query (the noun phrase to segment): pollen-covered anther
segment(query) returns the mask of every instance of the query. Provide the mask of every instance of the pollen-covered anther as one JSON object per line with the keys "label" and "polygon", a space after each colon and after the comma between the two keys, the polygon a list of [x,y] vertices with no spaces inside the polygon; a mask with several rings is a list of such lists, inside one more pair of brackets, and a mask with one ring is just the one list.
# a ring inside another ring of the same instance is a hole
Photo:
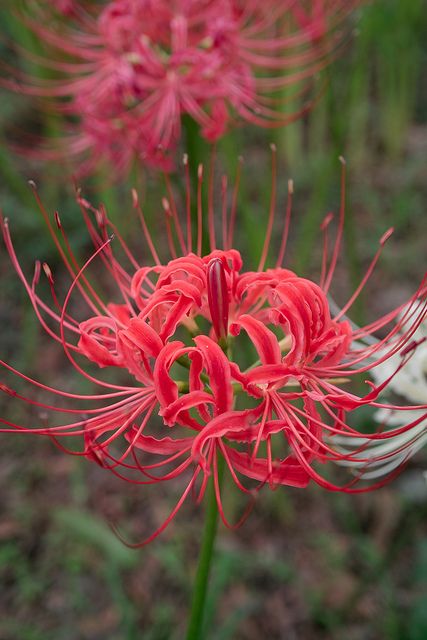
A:
{"label": "pollen-covered anther", "polygon": [[219,341],[225,339],[228,333],[229,303],[229,296],[227,282],[223,262],[218,258],[213,258],[209,263],[207,269],[207,282],[208,300],[212,323],[216,335]]}
{"label": "pollen-covered anther", "polygon": [[17,395],[16,391],[15,391],[9,387],[5,384],[0,382],[0,391],[5,393],[13,397],[14,397]]}
{"label": "pollen-covered anther", "polygon": [[42,267],[44,272],[50,283],[53,283],[53,275],[49,265],[45,262],[44,261]]}
{"label": "pollen-covered anther", "polygon": [[131,192],[132,196],[133,207],[135,208],[138,206],[139,202],[138,194],[136,190],[137,189],[132,188]]}
{"label": "pollen-covered anther", "polygon": [[163,197],[162,200],[162,206],[164,210],[164,211],[170,218],[172,215],[170,204],[167,198]]}

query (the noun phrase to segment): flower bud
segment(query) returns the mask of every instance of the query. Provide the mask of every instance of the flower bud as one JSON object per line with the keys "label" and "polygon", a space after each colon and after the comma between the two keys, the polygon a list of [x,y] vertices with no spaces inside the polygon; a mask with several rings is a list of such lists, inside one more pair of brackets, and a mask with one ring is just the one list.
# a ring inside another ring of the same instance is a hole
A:
{"label": "flower bud", "polygon": [[207,285],[209,309],[211,314],[212,324],[218,340],[226,338],[228,331],[229,301],[228,290],[224,267],[222,261],[218,258],[214,258],[209,263],[207,269]]}

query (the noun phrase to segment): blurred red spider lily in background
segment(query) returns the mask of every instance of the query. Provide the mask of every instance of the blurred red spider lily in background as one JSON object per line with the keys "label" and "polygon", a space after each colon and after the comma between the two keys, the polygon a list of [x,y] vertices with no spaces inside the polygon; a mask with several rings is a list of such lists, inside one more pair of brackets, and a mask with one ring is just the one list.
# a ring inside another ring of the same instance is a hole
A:
{"label": "blurred red spider lily in background", "polygon": [[76,0],[53,0],[51,3],[58,12],[63,15],[68,16],[73,15],[77,4]]}
{"label": "blurred red spider lily in background", "polygon": [[[328,490],[353,493],[378,488],[397,474],[424,433],[418,428],[427,415],[427,404],[409,407],[388,404],[379,397],[418,347],[413,337],[426,316],[426,277],[410,299],[393,311],[362,327],[353,326],[346,315],[370,276],[391,230],[385,233],[363,279],[346,304],[336,311],[328,296],[338,258],[344,223],[344,162],[342,176],[342,196],[335,240],[330,247],[327,238],[331,214],[323,222],[324,249],[319,283],[303,278],[283,266],[291,217],[292,181],[289,186],[281,240],[274,266],[267,268],[276,209],[275,150],[270,206],[263,248],[257,270],[245,271],[240,253],[232,246],[237,204],[237,185],[227,208],[227,178],[222,177],[220,218],[214,219],[213,178],[211,174],[207,217],[202,210],[203,166],[198,173],[198,231],[192,231],[188,162],[186,158],[187,209],[181,216],[171,190],[163,201],[170,256],[166,261],[160,259],[135,191],[132,202],[141,222],[143,237],[151,255],[150,264],[140,264],[102,208],[95,209],[78,191],[77,198],[96,250],[84,265],[77,264],[57,213],[52,221],[34,189],[35,197],[73,282],[61,303],[50,268],[37,262],[33,280],[26,279],[15,253],[7,219],[1,221],[4,239],[14,267],[29,295],[38,318],[49,335],[60,344],[75,370],[100,389],[93,395],[75,394],[44,385],[2,361],[4,371],[56,397],[55,406],[35,401],[2,384],[1,391],[51,413],[65,414],[68,419],[30,428],[2,419],[3,431],[48,436],[65,451],[72,436],[80,436],[84,446],[77,452],[122,478],[140,485],[182,478],[185,488],[170,516],[144,543],[154,538],[170,522],[190,492],[202,501],[209,477],[213,475],[219,512],[226,525],[217,470],[220,458],[236,486],[251,498],[264,484],[274,488],[283,485],[306,487],[311,479]],[[395,428],[380,427],[371,433],[361,433],[352,425],[352,413],[364,405],[403,414],[402,424]],[[366,392],[360,396],[349,389],[349,381],[401,353],[401,358],[388,378],[376,386],[368,380]],[[108,280],[116,285],[119,298],[105,303],[91,283],[87,272],[97,260],[103,262]],[[43,271],[49,282],[54,305],[40,298],[37,287]],[[114,384],[95,371],[92,363],[103,369],[115,369],[126,383]],[[83,319],[76,319],[70,310],[76,293],[84,308]],[[120,246],[129,263],[127,268],[115,257],[114,244]],[[203,230],[208,231],[210,250],[203,256]],[[403,418],[415,409],[424,414],[409,422]],[[80,406],[82,402],[96,406],[90,409]],[[56,405],[62,397],[68,406]],[[253,353],[249,366],[243,362]]]}
{"label": "blurred red spider lily in background", "polygon": [[[197,122],[204,138],[215,142],[234,122],[243,121],[264,127],[283,126],[299,117],[312,106],[315,77],[337,54],[348,36],[345,19],[361,1],[315,0],[304,2],[292,0],[178,0],[113,0],[97,4],[74,2],[73,20],[57,20],[44,3],[21,18],[50,51],[45,58],[33,57],[37,63],[57,74],[57,79],[40,79],[10,68],[11,79],[3,78],[2,85],[16,91],[55,100],[55,108],[69,117],[72,129],[61,145],[67,159],[75,157],[81,174],[92,172],[101,158],[109,160],[120,173],[126,171],[135,156],[145,163],[166,169],[172,166],[173,152],[181,136],[182,117],[187,116]],[[45,151],[45,158],[58,156],[57,145]],[[286,87],[293,87],[294,97],[283,93]]]}

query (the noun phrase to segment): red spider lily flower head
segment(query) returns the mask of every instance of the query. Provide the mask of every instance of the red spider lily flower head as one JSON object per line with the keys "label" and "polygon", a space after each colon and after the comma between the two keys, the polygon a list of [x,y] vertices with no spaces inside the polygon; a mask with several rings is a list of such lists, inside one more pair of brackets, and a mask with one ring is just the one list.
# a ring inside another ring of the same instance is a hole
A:
{"label": "red spider lily flower head", "polygon": [[65,16],[69,16],[73,15],[76,9],[76,0],[55,0],[51,3],[57,11],[61,14]]}
{"label": "red spider lily flower head", "polygon": [[[221,137],[234,121],[245,121],[264,127],[275,127],[287,124],[306,111],[314,101],[310,95],[314,76],[336,56],[345,38],[342,27],[345,19],[360,0],[310,0],[306,2],[279,0],[113,0],[84,9],[77,2],[72,22],[56,21],[46,8],[23,20],[52,51],[45,64],[59,73],[56,81],[40,81],[13,71],[13,80],[2,83],[17,90],[54,99],[57,105],[76,125],[64,147],[67,157],[86,157],[86,162],[79,164],[81,172],[90,172],[101,158],[106,158],[121,171],[126,170],[135,155],[146,163],[167,168],[171,163],[171,153],[180,139],[183,116],[190,117],[198,123],[205,138],[211,142]],[[296,109],[286,105],[283,89],[295,85],[295,96],[303,106]]]}
{"label": "red spider lily flower head", "polygon": [[[2,361],[6,371],[64,401],[53,406],[27,398],[4,382],[1,391],[66,418],[28,428],[2,418],[3,431],[48,435],[65,451],[72,435],[82,436],[82,449],[77,453],[137,485],[155,483],[183,477],[187,486],[169,518],[148,540],[164,529],[191,491],[201,501],[209,476],[213,476],[220,513],[225,522],[217,469],[220,457],[236,486],[251,497],[262,485],[306,487],[311,480],[332,491],[359,492],[383,485],[401,469],[425,431],[426,404],[408,407],[386,403],[379,397],[418,347],[413,337],[426,317],[426,278],[407,302],[365,327],[357,327],[345,316],[369,278],[390,232],[381,237],[379,249],[357,289],[340,310],[330,300],[329,291],[337,262],[344,221],[344,201],[342,197],[335,241],[330,252],[326,240],[330,215],[322,226],[325,237],[321,274],[318,284],[283,266],[291,214],[292,182],[289,189],[281,242],[275,264],[266,268],[275,218],[276,179],[274,167],[271,201],[263,249],[257,269],[245,271],[240,253],[232,246],[237,202],[235,186],[228,211],[227,182],[222,179],[222,218],[214,220],[214,180],[211,173],[207,221],[203,219],[201,191],[204,172],[199,168],[198,227],[195,237],[192,229],[188,163],[185,159],[188,193],[185,215],[181,216],[170,189],[163,202],[170,257],[163,261],[156,249],[136,193],[132,201],[152,260],[140,264],[102,208],[95,209],[78,193],[78,201],[96,250],[84,264],[79,264],[67,240],[57,213],[53,222],[35,193],[42,213],[72,280],[61,303],[50,268],[37,262],[33,280],[26,279],[15,253],[6,219],[1,225],[9,254],[43,327],[62,347],[73,368],[99,388],[97,394],[81,395],[43,385]],[[397,428],[381,427],[369,433],[360,433],[350,418],[364,404],[377,409],[392,409],[404,417]],[[359,396],[348,387],[351,380],[400,354],[400,359],[388,377],[377,386],[368,380],[366,392]],[[117,286],[118,300],[105,302],[94,287],[88,273],[95,262],[102,262],[108,277]],[[43,271],[48,280],[54,305],[49,305],[39,294],[38,284]],[[85,309],[81,318],[73,315],[75,293]],[[210,252],[202,254],[203,227],[209,232]],[[103,375],[104,368],[119,372],[120,384]],[[124,252],[129,266],[125,267],[113,251],[114,244]],[[404,416],[417,409],[417,418],[405,421]]]}

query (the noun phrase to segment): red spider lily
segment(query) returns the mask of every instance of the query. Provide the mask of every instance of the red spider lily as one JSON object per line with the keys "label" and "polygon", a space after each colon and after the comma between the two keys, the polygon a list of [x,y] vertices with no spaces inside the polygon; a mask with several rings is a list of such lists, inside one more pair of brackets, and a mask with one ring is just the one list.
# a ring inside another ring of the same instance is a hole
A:
{"label": "red spider lily", "polygon": [[68,16],[72,16],[76,8],[76,0],[55,0],[51,3],[57,11],[63,15]]}
{"label": "red spider lily", "polygon": [[[2,80],[4,86],[33,95],[56,99],[55,106],[77,123],[63,147],[67,157],[87,158],[80,168],[80,172],[91,172],[101,158],[107,158],[121,171],[126,170],[135,154],[146,163],[168,167],[172,161],[169,152],[174,149],[181,135],[181,117],[186,114],[198,123],[205,138],[212,141],[221,137],[233,121],[243,120],[264,127],[277,127],[291,122],[307,110],[313,101],[309,96],[315,75],[335,57],[345,39],[342,28],[345,19],[360,0],[312,0],[305,2],[290,0],[174,0],[114,0],[84,8],[77,2],[72,23],[58,22],[46,8],[23,20],[52,51],[44,66],[59,72],[58,80],[40,80],[12,71],[13,81]],[[295,86],[295,97],[305,104],[302,108],[289,110],[283,89]]]}
{"label": "red spider lily", "polygon": [[[263,249],[257,270],[244,272],[241,254],[232,247],[236,215],[237,189],[233,193],[231,211],[227,209],[226,179],[222,183],[221,224],[215,224],[213,188],[209,189],[208,219],[204,222],[199,198],[197,237],[192,236],[190,191],[187,198],[186,223],[181,222],[172,193],[163,202],[171,256],[165,263],[159,257],[135,192],[133,201],[152,260],[150,265],[141,266],[102,208],[96,210],[78,193],[78,201],[96,250],[85,264],[78,265],[56,213],[57,232],[35,191],[38,204],[73,281],[61,304],[50,268],[43,264],[54,302],[52,307],[39,296],[37,285],[43,268],[37,263],[33,280],[27,280],[15,254],[7,220],[2,221],[4,239],[13,264],[28,293],[39,320],[52,338],[61,344],[66,356],[77,372],[99,387],[100,393],[88,396],[54,389],[32,379],[3,362],[4,369],[47,392],[71,402],[71,407],[51,406],[27,398],[3,383],[2,391],[48,411],[67,414],[67,421],[27,428],[2,419],[3,431],[48,435],[64,450],[72,435],[83,438],[82,455],[135,484],[157,483],[183,476],[188,485],[169,518],[147,541],[152,539],[169,523],[191,490],[202,500],[209,476],[214,475],[218,507],[225,523],[218,477],[218,456],[222,457],[235,485],[251,497],[262,485],[306,487],[311,479],[328,490],[348,492],[366,491],[383,485],[399,471],[426,432],[420,429],[427,407],[392,406],[378,398],[417,347],[414,335],[426,316],[426,278],[411,298],[396,309],[364,327],[355,327],[345,316],[369,278],[391,230],[380,239],[379,248],[359,286],[340,311],[327,297],[337,262],[344,223],[344,167],[342,179],[343,193],[335,241],[330,252],[326,240],[331,214],[322,226],[325,242],[319,284],[302,277],[283,267],[291,213],[292,185],[291,181],[278,257],[273,267],[266,268],[275,216],[276,180],[274,163],[271,204]],[[418,418],[391,430],[384,425],[370,434],[362,433],[349,424],[351,415],[363,404],[404,414],[415,409],[422,412]],[[376,386],[368,380],[366,393],[358,396],[347,388],[352,377],[364,374],[400,353],[402,359],[388,379]],[[94,261],[101,261],[122,300],[105,303],[90,282],[88,271]],[[115,384],[92,372],[91,364],[121,372],[124,384]],[[85,310],[83,320],[73,316],[71,309],[73,296],[78,293]],[[210,254],[201,255],[203,224],[209,229]],[[126,255],[130,268],[123,267],[112,250],[116,242]],[[341,482],[345,469],[329,475],[335,465],[347,466],[352,474]],[[76,401],[96,403],[91,409],[74,406]],[[199,168],[199,197],[202,187],[203,171]],[[249,367],[244,361],[248,354],[255,354]],[[219,250],[218,227],[223,239]],[[185,161],[188,188],[188,165]]]}

